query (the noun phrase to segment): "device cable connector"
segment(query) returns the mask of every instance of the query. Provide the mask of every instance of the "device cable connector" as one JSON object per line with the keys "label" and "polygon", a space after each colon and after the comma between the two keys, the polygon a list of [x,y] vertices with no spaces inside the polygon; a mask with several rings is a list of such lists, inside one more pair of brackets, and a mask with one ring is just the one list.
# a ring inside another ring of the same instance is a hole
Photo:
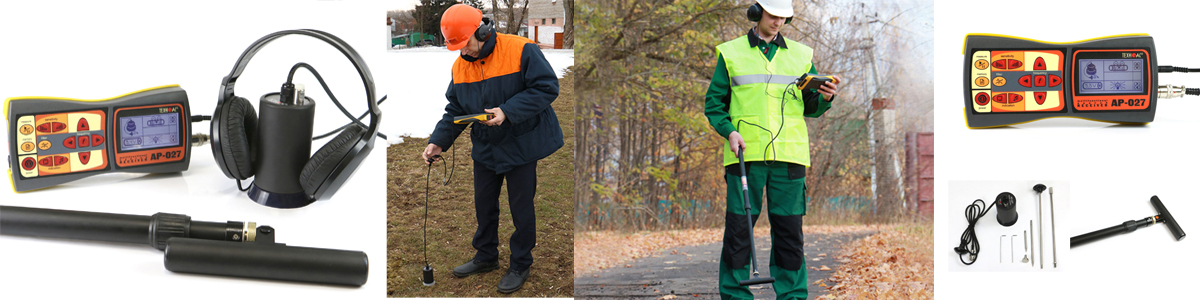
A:
{"label": "device cable connector", "polygon": [[1187,88],[1182,85],[1158,85],[1158,99],[1165,99],[1180,98],[1186,95],[1200,95],[1200,88]]}

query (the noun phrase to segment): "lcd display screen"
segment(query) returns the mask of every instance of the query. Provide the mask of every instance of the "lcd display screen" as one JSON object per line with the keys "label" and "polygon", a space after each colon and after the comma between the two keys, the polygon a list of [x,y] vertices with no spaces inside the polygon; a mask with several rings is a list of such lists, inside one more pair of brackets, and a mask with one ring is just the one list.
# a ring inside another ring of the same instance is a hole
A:
{"label": "lcd display screen", "polygon": [[124,117],[119,117],[118,128],[121,134],[119,143],[120,151],[126,151],[157,148],[180,145],[179,124],[179,113],[166,113]]}
{"label": "lcd display screen", "polygon": [[1145,86],[1145,60],[1141,59],[1079,59],[1076,64],[1078,77],[1077,84],[1078,94],[1126,94],[1143,93]]}

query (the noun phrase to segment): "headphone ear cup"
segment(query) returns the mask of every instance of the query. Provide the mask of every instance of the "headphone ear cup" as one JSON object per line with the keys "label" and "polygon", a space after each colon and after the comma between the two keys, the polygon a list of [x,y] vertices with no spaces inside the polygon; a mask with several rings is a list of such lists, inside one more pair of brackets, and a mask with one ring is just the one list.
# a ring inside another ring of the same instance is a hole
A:
{"label": "headphone ear cup", "polygon": [[255,175],[253,164],[256,160],[256,153],[257,116],[253,106],[244,97],[234,97],[223,105],[222,119],[217,127],[222,137],[221,152],[227,163],[232,160],[233,166],[229,171],[236,179],[243,180]]}
{"label": "headphone ear cup", "polygon": [[787,19],[786,17],[785,24],[790,24],[790,22],[791,22],[793,18],[792,17],[788,17]]}
{"label": "headphone ear cup", "polygon": [[760,4],[756,3],[747,9],[747,18],[751,21],[756,22],[760,21],[762,17],[763,9]]}
{"label": "headphone ear cup", "polygon": [[482,25],[478,27],[475,33],[475,37],[477,40],[486,42],[494,32],[495,31],[490,20],[486,20]]}
{"label": "headphone ear cup", "polygon": [[351,150],[357,141],[362,135],[365,129],[356,125],[351,125],[326,144],[315,153],[305,165],[300,174],[299,181],[306,194],[310,195],[314,195],[317,189],[329,176],[341,161]]}

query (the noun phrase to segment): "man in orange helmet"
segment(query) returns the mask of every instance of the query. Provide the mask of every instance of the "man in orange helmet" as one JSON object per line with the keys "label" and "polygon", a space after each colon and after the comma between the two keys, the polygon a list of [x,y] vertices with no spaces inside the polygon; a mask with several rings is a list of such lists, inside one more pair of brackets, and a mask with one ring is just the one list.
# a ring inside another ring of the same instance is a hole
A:
{"label": "man in orange helmet", "polygon": [[533,261],[532,249],[536,242],[536,222],[534,200],[537,183],[536,173],[537,161],[550,155],[563,146],[563,135],[551,103],[558,97],[558,81],[555,73],[536,44],[526,38],[496,33],[490,20],[484,18],[479,10],[465,4],[457,4],[446,10],[441,21],[441,30],[450,51],[458,50],[461,54],[452,67],[452,80],[446,93],[448,103],[442,120],[438,123],[422,156],[427,160],[452,146],[455,139],[468,125],[453,123],[454,116],[491,112],[495,117],[472,127],[470,134],[473,147],[471,156],[474,161],[475,207],[477,228],[471,244],[477,251],[473,259],[452,270],[455,276],[462,277],[494,270],[499,267],[498,237],[499,215],[499,197],[503,180],[508,182],[508,199],[515,229],[510,239],[511,256],[508,271],[498,283],[498,292],[509,293],[519,290],[529,276],[529,269]]}

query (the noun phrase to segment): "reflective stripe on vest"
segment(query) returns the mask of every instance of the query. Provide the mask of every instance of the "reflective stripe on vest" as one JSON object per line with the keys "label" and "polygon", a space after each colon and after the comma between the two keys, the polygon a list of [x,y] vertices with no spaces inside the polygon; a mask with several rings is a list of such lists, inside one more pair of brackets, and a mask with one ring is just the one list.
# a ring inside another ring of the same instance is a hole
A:
{"label": "reflective stripe on vest", "polygon": [[[804,107],[800,91],[790,83],[811,69],[812,49],[799,43],[786,39],[787,48],[779,47],[769,61],[758,47],[749,46],[748,36],[743,36],[717,46],[717,51],[723,57],[731,82],[731,101],[729,111],[733,123],[746,142],[745,161],[782,161],[810,166],[808,135],[803,115]],[[739,161],[726,140],[723,161],[725,165],[735,164]]]}

